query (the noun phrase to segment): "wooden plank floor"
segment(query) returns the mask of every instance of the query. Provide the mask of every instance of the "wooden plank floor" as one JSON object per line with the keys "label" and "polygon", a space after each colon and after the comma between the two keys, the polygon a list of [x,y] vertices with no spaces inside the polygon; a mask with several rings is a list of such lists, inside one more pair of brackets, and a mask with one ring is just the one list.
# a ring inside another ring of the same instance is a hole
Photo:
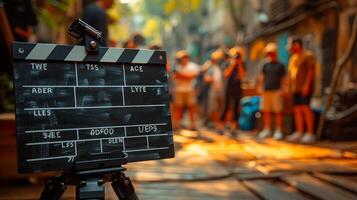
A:
{"label": "wooden plank floor", "polygon": [[266,180],[252,180],[250,181],[244,181],[243,183],[255,193],[260,197],[267,200],[288,200],[286,199],[293,200],[301,200],[306,199],[303,195],[298,193],[298,192],[295,188],[282,184],[272,183],[272,181]]}
{"label": "wooden plank floor", "polygon": [[[356,154],[345,152],[354,148],[355,143],[341,144],[342,150],[331,148],[332,143],[324,143],[323,147],[293,144],[269,139],[264,141],[255,140],[251,137],[242,136],[238,141],[207,131],[200,132],[206,139],[197,139],[197,133],[183,130],[175,139],[178,148],[174,159],[133,163],[126,165],[128,174],[133,181],[140,200],[199,200],[260,199],[274,200],[297,199],[329,199],[334,200],[347,199],[357,199],[357,159],[353,159]],[[3,184],[0,188],[0,200],[31,200],[38,199],[42,190],[42,185],[28,185],[18,186]],[[109,184],[106,184],[106,199],[116,200],[117,198]],[[62,199],[74,199],[74,187],[69,187]],[[9,159],[0,160],[6,164],[16,157],[13,152],[6,155]],[[8,171],[0,168],[0,175],[7,178]],[[15,171],[15,165],[11,165]]]}
{"label": "wooden plank floor", "polygon": [[304,192],[309,194],[317,198],[325,200],[348,200],[357,199],[357,196],[350,192],[344,189],[337,187],[306,174],[301,174],[303,175],[297,175],[285,177],[281,178],[289,184]]}
{"label": "wooden plank floor", "polygon": [[330,175],[319,173],[315,174],[312,175],[320,179],[328,182],[335,185],[339,186],[348,190],[352,192],[357,193],[357,182],[356,182],[345,176],[331,175]]}
{"label": "wooden plank floor", "polygon": [[298,159],[294,160],[261,160],[253,161],[249,163],[250,167],[253,167],[258,170],[265,174],[268,174],[276,172],[320,172],[343,173],[357,173],[357,159]]}
{"label": "wooden plank floor", "polygon": [[[281,177],[269,179],[239,180],[232,178],[227,178],[223,179],[206,181],[174,182],[140,183],[134,183],[137,194],[141,200],[149,200],[153,199],[158,200],[227,200],[237,200],[235,199],[250,200],[262,199],[269,200],[291,200],[312,199],[335,200],[350,200],[357,199],[356,187],[357,181],[357,175],[348,176],[344,175],[318,174],[308,174],[302,173],[300,174],[286,175]],[[42,186],[23,186],[19,187],[0,187],[0,200],[33,200],[38,199],[42,191]],[[111,186],[107,182],[106,187],[106,199],[111,200],[118,200]],[[73,186],[69,186],[62,198],[66,200],[73,199],[75,194]],[[347,185],[342,182],[337,182],[334,180],[348,180]]]}
{"label": "wooden plank floor", "polygon": [[155,184],[149,183],[143,184],[139,184],[138,191],[139,196],[143,199],[170,199],[174,200],[189,199],[211,200],[218,199],[228,200],[233,199],[241,199],[252,200],[258,199],[255,195],[250,192],[241,184],[233,178],[227,178],[229,179],[198,182],[172,183],[159,183]]}

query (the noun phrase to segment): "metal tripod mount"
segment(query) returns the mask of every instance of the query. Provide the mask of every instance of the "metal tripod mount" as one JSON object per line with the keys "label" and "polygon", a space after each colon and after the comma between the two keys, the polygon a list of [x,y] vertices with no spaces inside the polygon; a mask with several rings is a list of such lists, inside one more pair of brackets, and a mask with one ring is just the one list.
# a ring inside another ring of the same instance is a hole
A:
{"label": "metal tripod mount", "polygon": [[99,42],[102,38],[102,33],[89,25],[80,19],[77,19],[73,21],[68,29],[67,33],[76,39],[77,39],[79,45],[84,45],[88,54],[93,54],[98,53],[99,49]]}
{"label": "metal tripod mount", "polygon": [[105,200],[104,189],[104,182],[110,182],[116,194],[120,200],[139,200],[135,192],[135,190],[129,177],[128,177],[122,172],[126,169],[122,167],[117,168],[100,169],[94,170],[80,171],[75,173],[71,172],[61,174],[53,178],[47,182],[45,187],[41,195],[40,200],[59,200],[65,191],[68,185],[76,185],[76,200]]}

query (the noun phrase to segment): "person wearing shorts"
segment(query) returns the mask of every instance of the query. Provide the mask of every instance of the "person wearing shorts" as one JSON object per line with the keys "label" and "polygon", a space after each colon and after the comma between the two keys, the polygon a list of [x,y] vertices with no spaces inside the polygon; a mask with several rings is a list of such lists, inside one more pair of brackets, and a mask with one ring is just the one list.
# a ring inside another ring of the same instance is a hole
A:
{"label": "person wearing shorts", "polygon": [[188,91],[190,92],[177,92],[175,96],[175,105],[179,107],[183,107],[186,106],[190,107],[196,105],[196,100],[195,95],[193,91]]}
{"label": "person wearing shorts", "polygon": [[224,92],[223,74],[222,70],[219,64],[219,60],[223,58],[223,52],[220,50],[215,50],[211,55],[210,64],[204,75],[204,80],[207,85],[209,85],[209,88],[207,96],[208,101],[207,111],[207,115],[208,119],[215,123],[215,127],[216,125],[217,127],[220,122],[220,113],[223,107],[224,103],[224,95],[223,90]]}
{"label": "person wearing shorts", "polygon": [[314,133],[314,115],[310,107],[310,102],[312,95],[316,64],[317,64],[316,60],[312,52],[303,49],[303,44],[301,39],[295,38],[292,42],[290,50],[292,54],[289,63],[289,80],[291,88],[293,95],[294,113],[294,117],[296,130],[293,134],[287,137],[287,140],[293,142],[299,142],[307,144],[314,143],[316,139]]}
{"label": "person wearing shorts", "polygon": [[[273,134],[273,138],[279,140],[283,138],[282,127],[283,119],[282,110],[283,112],[282,91],[282,83],[285,79],[286,72],[285,67],[282,63],[278,62],[277,57],[277,45],[274,43],[268,43],[265,49],[267,60],[263,67],[262,72],[259,78],[259,87],[261,95],[261,111],[263,114],[263,130],[259,133],[258,137],[261,139],[267,138]],[[274,134],[271,124],[273,115],[275,115],[275,127]]]}
{"label": "person wearing shorts", "polygon": [[174,128],[178,128],[181,123],[183,116],[184,110],[187,106],[189,113],[191,125],[191,129],[196,130],[195,119],[196,96],[194,84],[195,80],[199,73],[199,68],[194,62],[190,62],[190,58],[187,52],[183,50],[177,52],[176,57],[178,64],[173,74],[173,78],[175,83],[174,90],[174,105],[175,109],[174,122]]}

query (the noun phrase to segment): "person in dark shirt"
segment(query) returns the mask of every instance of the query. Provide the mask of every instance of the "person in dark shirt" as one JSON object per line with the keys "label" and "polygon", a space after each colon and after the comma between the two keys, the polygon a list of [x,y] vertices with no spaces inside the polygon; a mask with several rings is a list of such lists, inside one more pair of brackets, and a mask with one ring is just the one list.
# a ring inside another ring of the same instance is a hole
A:
{"label": "person in dark shirt", "polygon": [[259,79],[259,87],[262,99],[261,104],[261,110],[263,114],[263,130],[259,133],[258,137],[261,139],[268,137],[272,134],[271,121],[272,123],[272,114],[275,114],[275,130],[272,138],[279,140],[283,138],[282,127],[283,119],[282,112],[283,108],[282,95],[281,97],[282,89],[282,83],[285,79],[286,73],[285,66],[277,61],[277,45],[274,43],[270,43],[265,47],[265,51],[268,61],[264,65]]}
{"label": "person in dark shirt", "polygon": [[241,95],[241,81],[245,75],[245,70],[243,62],[243,49],[239,47],[234,47],[229,50],[230,60],[229,65],[224,71],[224,76],[227,80],[225,91],[225,105],[224,110],[221,116],[221,121],[224,122],[229,108],[231,104],[233,104],[232,113],[233,113],[232,126],[232,137],[236,137],[236,133],[238,126],[239,110],[239,106]]}
{"label": "person in dark shirt", "polygon": [[34,10],[32,5],[32,1],[30,0],[3,0],[4,4],[5,4],[4,8],[14,36],[15,41],[26,42],[28,41],[33,31],[32,28],[37,25],[38,21]]}
{"label": "person in dark shirt", "polygon": [[106,10],[110,8],[113,4],[113,0],[98,0],[86,6],[83,13],[83,20],[91,26],[101,32],[102,32],[102,38],[100,42],[101,47],[102,46],[108,46],[109,42],[108,33],[108,18],[106,12]]}

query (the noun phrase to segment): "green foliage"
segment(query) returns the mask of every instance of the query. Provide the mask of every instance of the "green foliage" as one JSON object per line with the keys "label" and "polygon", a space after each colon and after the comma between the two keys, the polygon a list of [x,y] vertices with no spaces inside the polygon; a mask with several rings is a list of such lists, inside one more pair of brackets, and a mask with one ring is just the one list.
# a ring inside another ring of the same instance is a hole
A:
{"label": "green foliage", "polygon": [[199,11],[201,4],[201,0],[187,0],[183,1],[177,0],[170,0],[164,5],[165,13],[169,15],[174,13],[176,12],[180,12],[186,14],[193,12]]}
{"label": "green foliage", "polygon": [[14,106],[13,87],[13,83],[11,78],[6,74],[1,74],[0,77],[0,112],[13,112],[14,110]]}
{"label": "green foliage", "polygon": [[58,27],[56,22],[54,18],[46,9],[41,9],[39,12],[39,13],[38,17],[41,18],[41,19],[49,28],[54,30],[56,31]]}
{"label": "green foliage", "polygon": [[55,7],[63,12],[67,12],[68,8],[68,6],[72,0],[59,1],[57,0],[48,0],[48,4],[49,4]]}
{"label": "green foliage", "polygon": [[132,16],[133,14],[132,9],[126,4],[119,4],[119,7],[120,11],[119,11],[122,16]]}
{"label": "green foliage", "polygon": [[143,9],[147,14],[164,18],[168,17],[175,13],[180,13],[187,14],[191,12],[195,12],[199,10],[201,6],[202,2],[201,0],[143,0]]}
{"label": "green foliage", "polygon": [[167,16],[164,9],[164,5],[165,5],[171,0],[143,0],[143,6],[142,10],[147,13],[145,14],[156,16],[167,17]]}
{"label": "green foliage", "polygon": [[[61,1],[57,0],[47,0],[46,2],[46,6],[45,6],[39,10],[38,15],[39,18],[50,28],[56,31],[58,30],[58,23],[64,19],[64,15],[68,12],[69,6],[72,3],[76,1],[77,0],[65,0]],[[56,12],[54,13],[50,13],[48,10],[47,6],[48,6],[50,6],[56,10]]]}

